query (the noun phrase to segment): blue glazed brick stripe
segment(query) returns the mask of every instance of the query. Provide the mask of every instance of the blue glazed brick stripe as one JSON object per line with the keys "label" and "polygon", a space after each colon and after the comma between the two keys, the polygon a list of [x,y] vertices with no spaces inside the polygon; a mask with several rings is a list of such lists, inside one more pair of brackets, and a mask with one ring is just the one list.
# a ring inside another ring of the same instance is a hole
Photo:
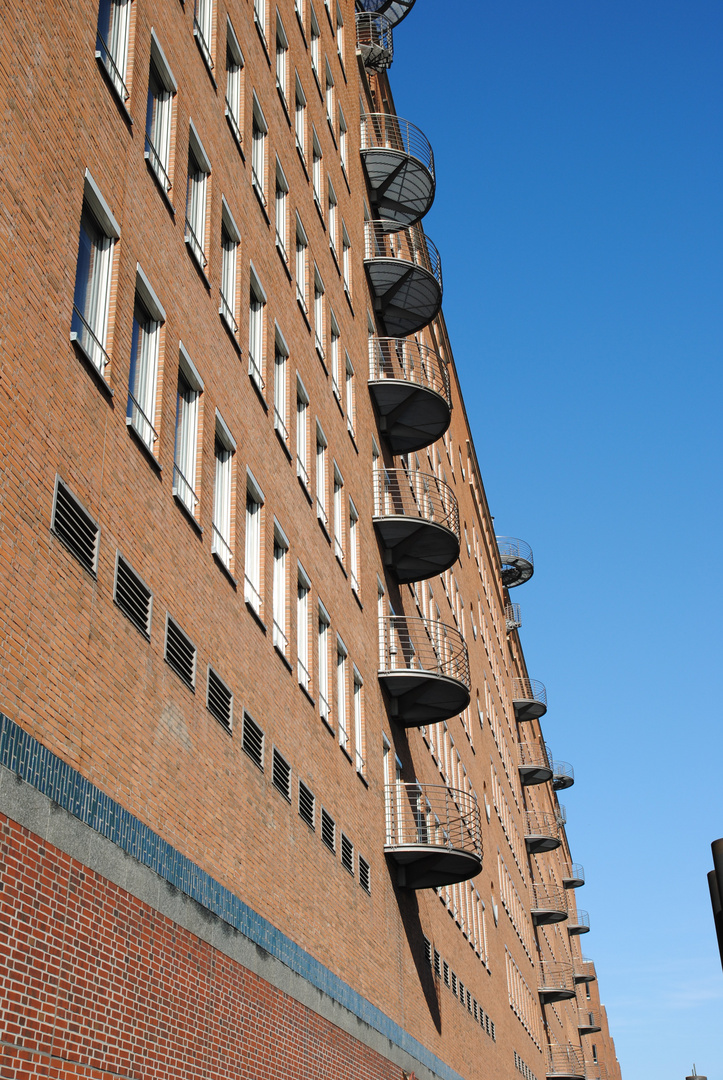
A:
{"label": "blue glazed brick stripe", "polygon": [[458,1074],[381,1011],[209,875],[41,744],[4,714],[0,713],[0,763],[95,831],[104,836],[272,955],[338,1003],[445,1080],[463,1080]]}

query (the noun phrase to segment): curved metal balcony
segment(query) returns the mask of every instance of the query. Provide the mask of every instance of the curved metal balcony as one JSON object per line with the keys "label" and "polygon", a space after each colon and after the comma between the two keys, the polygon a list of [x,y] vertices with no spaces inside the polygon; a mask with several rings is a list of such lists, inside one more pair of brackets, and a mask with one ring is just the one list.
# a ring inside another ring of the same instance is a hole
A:
{"label": "curved metal balcony", "polygon": [[538,994],[542,1003],[557,1002],[574,998],[576,994],[573,979],[573,965],[568,962],[564,962],[548,960],[539,961],[538,972]]}
{"label": "curved metal balcony", "polygon": [[405,727],[411,727],[432,724],[459,714],[469,705],[471,696],[468,652],[463,638],[457,629],[434,620],[393,615],[380,617],[379,626],[381,665],[378,675],[391,700],[390,715]]}
{"label": "curved metal balcony", "polygon": [[521,742],[518,747],[518,768],[521,785],[526,786],[539,785],[550,780],[553,774],[548,751],[544,743]]}
{"label": "curved metal balcony", "polygon": [[524,583],[532,577],[534,570],[534,566],[532,550],[528,544],[518,538],[499,536],[496,539],[502,566],[501,576],[503,585],[508,589]]}
{"label": "curved metal balcony", "polygon": [[433,474],[416,471],[385,470],[374,473],[374,495],[375,511],[373,523],[383,546],[385,564],[393,569],[399,582],[406,583],[422,580],[442,573],[456,562],[460,551],[459,514],[457,500],[451,488]]}
{"label": "curved metal balcony", "polygon": [[596,981],[596,975],[593,961],[582,956],[580,959],[575,959],[573,963],[574,972],[573,976],[575,984],[586,983],[590,983]]}
{"label": "curved metal balcony", "polygon": [[607,1080],[608,1075],[607,1070],[603,1063],[599,1062],[589,1062],[585,1061],[585,1076],[586,1080]]}
{"label": "curved metal balcony", "polygon": [[388,69],[393,61],[393,41],[392,22],[386,15],[375,12],[357,12],[355,17],[356,25],[356,36],[357,48],[361,55],[364,66],[369,70],[379,73]]}
{"label": "curved metal balcony", "polygon": [[587,911],[580,909],[569,913],[568,925],[567,928],[570,935],[579,935],[589,932],[590,926],[589,915]]}
{"label": "curved metal balcony", "polygon": [[559,827],[554,815],[546,812],[538,811],[525,811],[524,816],[524,835],[526,847],[529,852],[535,854],[556,849],[560,846],[561,842],[559,834]]}
{"label": "curved metal balcony", "polygon": [[413,334],[431,323],[441,309],[443,287],[440,255],[419,224],[390,233],[387,222],[376,220],[365,222],[365,248],[364,261],[375,310],[384,324],[386,334],[395,337],[403,337]]}
{"label": "curved metal balcony", "polygon": [[477,875],[482,867],[482,846],[480,814],[476,798],[467,792],[440,785],[425,785],[398,782],[385,788],[387,827],[385,852],[398,867],[398,884],[411,889],[434,888],[464,881]]}
{"label": "curved metal balcony", "polygon": [[505,606],[505,610],[506,628],[508,632],[520,628],[522,624],[521,615],[521,604],[511,603]]}
{"label": "curved metal balcony", "polygon": [[361,157],[369,185],[376,217],[384,223],[386,231],[393,231],[419,221],[430,209],[434,199],[436,182],[433,151],[427,138],[416,126],[394,114],[374,113],[361,116]]}
{"label": "curved metal balcony", "polygon": [[562,761],[553,761],[553,774],[552,781],[553,789],[557,791],[566,789],[574,785],[574,770],[570,763]]}
{"label": "curved metal balcony", "polygon": [[568,917],[567,901],[564,890],[553,885],[538,883],[533,883],[531,887],[532,891],[530,914],[534,925],[546,925],[565,921]]}
{"label": "curved metal balcony", "polygon": [[512,700],[516,719],[519,723],[541,718],[547,711],[547,698],[545,685],[537,680],[525,678],[512,678]]}
{"label": "curved metal balcony", "polygon": [[369,338],[369,389],[377,412],[380,430],[387,440],[394,454],[409,453],[423,448],[440,439],[450,425],[452,408],[449,374],[447,364],[439,354],[413,338]]}
{"label": "curved metal balcony", "polygon": [[584,869],[582,865],[577,863],[572,863],[563,869],[562,880],[562,884],[565,889],[573,889],[582,887],[585,883]]}
{"label": "curved metal balcony", "polygon": [[602,1030],[597,1010],[581,1008],[578,1011],[577,1025],[578,1031],[581,1036],[598,1032]]}
{"label": "curved metal balcony", "polygon": [[409,12],[414,5],[415,0],[356,0],[356,5],[358,10],[383,14],[387,16],[392,25],[399,23]]}
{"label": "curved metal balcony", "polygon": [[579,1046],[548,1046],[548,1055],[546,1077],[550,1080],[585,1080],[585,1071],[583,1055]]}

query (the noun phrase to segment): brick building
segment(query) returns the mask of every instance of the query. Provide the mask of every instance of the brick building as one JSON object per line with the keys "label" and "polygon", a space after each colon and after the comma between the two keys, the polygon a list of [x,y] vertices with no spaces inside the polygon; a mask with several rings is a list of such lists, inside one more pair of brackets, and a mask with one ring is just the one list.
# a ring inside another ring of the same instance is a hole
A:
{"label": "brick building", "polygon": [[53,7],[29,0],[6,11],[2,31],[3,162],[2,363],[0,807],[2,838],[0,1049],[4,1077],[322,1077],[613,1080],[620,1076],[592,964],[579,950],[588,919],[574,901],[585,875],[571,859],[558,792],[573,783],[572,767],[552,759],[542,736],[545,688],[527,676],[513,589],[532,574],[532,554],[524,542],[495,537],[443,317],[441,258],[420,224],[435,194],[434,154],[420,128],[396,115],[387,71],[413,1],[327,0],[74,0]]}

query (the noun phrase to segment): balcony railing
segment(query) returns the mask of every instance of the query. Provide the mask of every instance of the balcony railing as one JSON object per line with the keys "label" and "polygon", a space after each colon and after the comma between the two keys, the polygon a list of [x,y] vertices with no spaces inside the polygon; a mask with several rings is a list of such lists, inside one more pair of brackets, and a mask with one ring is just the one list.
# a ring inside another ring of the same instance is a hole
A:
{"label": "balcony railing", "polygon": [[577,1027],[580,1035],[586,1035],[601,1031],[602,1029],[599,1015],[596,1009],[582,1007],[578,1010]]}
{"label": "balcony railing", "polygon": [[552,781],[554,790],[564,790],[574,785],[574,769],[570,763],[562,761],[553,761],[553,776]]}
{"label": "balcony railing", "polygon": [[567,928],[570,935],[579,935],[590,931],[590,927],[589,913],[586,910],[578,909],[569,913],[568,925]]}
{"label": "balcony railing", "polygon": [[548,1046],[548,1054],[546,1075],[549,1080],[585,1080],[584,1058],[580,1047],[570,1045],[566,1046]]}
{"label": "balcony railing", "polygon": [[528,544],[517,538],[501,536],[496,538],[502,566],[502,583],[507,589],[522,584],[531,578],[534,571],[534,564],[532,550]]}
{"label": "balcony railing", "polygon": [[427,137],[413,124],[392,113],[363,114],[361,121],[361,154],[377,217],[384,223],[385,231],[392,231],[420,220],[431,208],[435,192],[435,172],[433,151]]}
{"label": "balcony railing", "polygon": [[448,366],[438,353],[413,339],[371,337],[369,341],[369,387],[378,414],[380,429],[387,439],[394,454],[409,453],[423,448],[438,440],[449,427],[452,407]]}
{"label": "balcony railing", "polygon": [[468,651],[463,638],[457,629],[434,620],[396,616],[381,616],[379,623],[380,647],[380,662],[379,679],[391,698],[391,715],[405,726],[421,726],[452,717],[465,709],[470,702],[470,677]]}
{"label": "balcony railing", "polygon": [[518,768],[522,785],[527,786],[537,785],[549,781],[553,774],[548,750],[544,743],[521,742],[518,747]]}
{"label": "balcony railing", "polygon": [[521,605],[516,603],[512,603],[505,606],[505,610],[506,628],[508,632],[520,628],[522,624],[521,615]]}
{"label": "balcony railing", "polygon": [[584,869],[582,865],[578,863],[571,863],[563,869],[562,876],[562,883],[564,888],[569,889],[578,888],[583,886],[585,882],[585,878]]}
{"label": "balcony railing", "polygon": [[432,888],[467,880],[480,872],[482,864],[481,820],[476,798],[468,792],[439,785],[425,785],[399,782],[385,787],[386,817],[386,832],[385,852],[398,866],[399,884],[412,888]]}
{"label": "balcony railing", "polygon": [[384,323],[387,334],[394,337],[404,337],[423,329],[435,318],[441,307],[443,287],[440,255],[419,224],[409,226],[390,233],[388,229],[389,223],[381,220],[365,221],[365,265],[375,308]]}
{"label": "balcony railing", "polygon": [[415,0],[357,0],[357,7],[363,11],[385,14],[393,26],[399,22],[406,16],[414,5]]}
{"label": "balcony railing", "polygon": [[560,846],[559,827],[553,814],[540,811],[525,811],[524,816],[524,836],[527,849],[530,853],[537,853],[553,850]]}
{"label": "balcony railing", "polygon": [[585,1080],[607,1080],[608,1076],[608,1073],[605,1065],[600,1062],[586,1061],[585,1064]]}
{"label": "balcony railing", "polygon": [[565,921],[568,915],[567,899],[564,890],[554,885],[539,883],[533,883],[531,887],[532,893],[530,904],[530,911],[533,922],[537,925],[545,925]]}
{"label": "balcony railing", "polygon": [[396,470],[380,470],[374,474],[374,524],[384,546],[386,563],[391,566],[400,582],[417,581],[442,573],[456,562],[460,549],[459,511],[456,497],[451,488],[434,474],[400,469]]}
{"label": "balcony railing", "polygon": [[589,983],[596,980],[596,975],[593,961],[584,957],[573,960],[574,976],[574,981],[576,984],[583,983]]}
{"label": "balcony railing", "polygon": [[538,966],[538,992],[542,1003],[554,1002],[575,998],[575,991],[573,979],[573,964],[565,961],[541,960]]}
{"label": "balcony railing", "polygon": [[512,678],[512,698],[516,719],[521,722],[537,719],[544,715],[547,710],[547,697],[545,685],[537,680],[526,678]]}
{"label": "balcony railing", "polygon": [[356,34],[357,48],[361,54],[364,65],[367,69],[379,72],[386,70],[390,67],[393,61],[393,33],[391,20],[385,15],[377,12],[365,11],[356,13]]}

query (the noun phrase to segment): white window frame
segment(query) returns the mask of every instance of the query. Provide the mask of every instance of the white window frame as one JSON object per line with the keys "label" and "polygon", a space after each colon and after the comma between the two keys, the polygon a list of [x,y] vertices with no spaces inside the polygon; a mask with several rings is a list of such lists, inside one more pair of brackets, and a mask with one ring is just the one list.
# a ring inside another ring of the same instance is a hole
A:
{"label": "white window frame", "polygon": [[241,235],[224,195],[222,197],[222,257],[219,313],[225,321],[235,338],[237,338],[239,329],[237,321],[238,249],[241,239]]}
{"label": "white window frame", "polygon": [[128,399],[126,421],[149,451],[153,453],[158,436],[155,426],[155,420],[161,328],[166,319],[165,312],[141,267],[137,263],[136,276],[136,287]]}
{"label": "white window frame", "polygon": [[306,167],[306,114],[307,100],[297,72],[295,72],[295,115],[294,119],[296,147],[301,157],[305,169]]}
{"label": "white window frame", "polygon": [[344,291],[349,299],[351,299],[351,244],[345,224],[342,218],[342,274]]}
{"label": "white window frame", "polygon": [[340,373],[340,333],[338,324],[335,316],[333,310],[329,310],[330,336],[331,370],[332,391],[337,401],[341,402]]}
{"label": "white window frame", "polygon": [[95,369],[102,375],[109,362],[107,344],[113,265],[114,246],[120,235],[120,227],[90,173],[86,169],[83,204],[80,225],[70,340],[76,342]]}
{"label": "white window frame", "polygon": [[277,7],[276,12],[276,50],[275,54],[276,76],[276,87],[285,109],[288,113],[287,95],[288,75],[288,58],[289,42]]}
{"label": "white window frame", "polygon": [[344,547],[344,516],[345,512],[344,499],[344,480],[335,460],[333,466],[333,525],[334,547],[336,557],[343,565],[345,556]]}
{"label": "white window frame", "polygon": [[286,447],[289,440],[287,394],[287,377],[289,349],[277,323],[275,329],[274,384],[274,427],[279,437]]}
{"label": "white window frame", "polygon": [[335,138],[334,125],[334,111],[335,96],[334,89],[335,85],[333,75],[327,58],[325,61],[325,84],[324,93],[327,121],[333,137]]}
{"label": "white window frame", "polygon": [[336,24],[335,33],[337,52],[342,68],[345,69],[344,54],[344,22],[341,7],[337,1],[336,8]]}
{"label": "white window frame", "polygon": [[364,740],[363,689],[363,680],[357,668],[354,664],[352,668],[353,687],[354,746],[356,771],[360,776],[364,776],[366,768],[366,763],[364,755],[365,744]]}
{"label": "white window frame", "polygon": [[348,699],[347,676],[348,651],[341,637],[337,634],[336,661],[337,724],[339,746],[349,754],[350,740],[348,722]]}
{"label": "white window frame", "polygon": [[316,351],[322,361],[324,361],[326,357],[324,346],[325,328],[324,308],[325,306],[325,287],[317,266],[314,263],[314,327],[315,345]]}
{"label": "white window frame", "polygon": [[337,213],[338,203],[336,195],[331,179],[327,178],[328,209],[327,222],[330,249],[336,262],[337,259],[337,248],[336,244],[337,224]]}
{"label": "white window frame", "polygon": [[340,161],[342,169],[346,176],[347,168],[348,129],[341,103],[338,109],[338,117],[339,147]]}
{"label": "white window frame", "polygon": [[275,203],[275,235],[276,247],[287,266],[289,261],[288,248],[288,213],[287,209],[289,186],[284,172],[277,155],[276,162]]}
{"label": "white window frame", "polygon": [[307,492],[310,487],[309,465],[308,458],[309,396],[297,372],[296,387],[296,448],[297,476]]}
{"label": "white window frame", "polygon": [[317,517],[328,533],[328,521],[327,466],[328,444],[322,428],[317,418],[316,425],[316,507]]}
{"label": "white window frame", "polygon": [[351,586],[353,591],[358,595],[360,590],[359,581],[359,537],[358,530],[359,514],[353,501],[350,497],[349,502],[349,567]]}
{"label": "white window frame", "polygon": [[248,357],[248,371],[249,375],[263,396],[265,388],[264,371],[265,323],[267,296],[251,263],[249,297],[249,334]]}
{"label": "white window frame", "polygon": [[268,53],[266,28],[267,10],[266,0],[254,0],[254,22],[265,49]]}
{"label": "white window frame", "polygon": [[101,0],[99,7],[95,57],[104,64],[111,85],[124,105],[129,100],[129,93],[126,83],[130,35],[131,9],[132,0]]}
{"label": "white window frame", "polygon": [[274,647],[286,658],[288,650],[287,605],[287,564],[289,548],[289,541],[278,521],[274,518],[273,563],[273,594],[272,635]]}
{"label": "white window frame", "polygon": [[189,252],[203,270],[208,265],[205,251],[208,177],[211,173],[211,164],[194,125],[192,119],[189,123],[189,143],[186,212],[185,241]]}
{"label": "white window frame", "polygon": [[204,384],[183,343],[179,341],[179,359],[175,440],[174,450],[173,495],[191,515],[195,516],[198,499],[195,489],[196,479],[198,436],[199,398],[204,389]]}
{"label": "white window frame", "polygon": [[225,114],[235,140],[240,148],[243,142],[241,113],[242,107],[242,89],[243,71],[245,64],[244,57],[230,19],[227,15],[226,56],[226,77]]}
{"label": "white window frame", "polygon": [[230,570],[233,556],[231,542],[233,458],[236,451],[236,443],[220,413],[216,409],[214,452],[215,464],[213,516],[212,523],[212,553],[216,555],[226,569]]}
{"label": "white window frame", "polygon": [[320,716],[327,724],[331,726],[331,715],[329,669],[329,639],[331,624],[329,615],[320,599],[318,605],[317,630],[319,708]]}
{"label": "white window frame", "polygon": [[312,125],[312,186],[314,199],[319,213],[323,215],[322,205],[321,201],[322,197],[322,169],[323,155],[320,142],[315,129]]}
{"label": "white window frame", "polygon": [[299,684],[309,693],[311,687],[309,625],[311,584],[309,578],[300,562],[297,565],[297,676]]}
{"label": "white window frame", "polygon": [[267,205],[266,192],[266,141],[268,134],[268,126],[255,92],[253,96],[252,127],[252,167],[251,172],[252,186],[264,209]]}
{"label": "white window frame", "polygon": [[318,20],[312,3],[310,3],[310,55],[311,67],[318,84],[319,82],[319,54],[320,30]]}
{"label": "white window frame", "polygon": [[352,362],[347,351],[345,349],[345,388],[347,428],[352,438],[356,438],[355,425],[355,374]]}
{"label": "white window frame", "polygon": [[307,289],[308,267],[308,238],[297,212],[296,221],[295,268],[297,301],[305,315],[308,315]]}
{"label": "white window frame", "polygon": [[178,86],[153,28],[151,34],[151,52],[144,156],[165,194],[172,190],[171,169],[171,137],[173,122],[174,101]]}
{"label": "white window frame", "polygon": [[245,544],[244,585],[245,601],[257,615],[261,615],[262,599],[261,561],[262,551],[263,511],[265,500],[263,492],[249,469],[247,468],[246,515]]}
{"label": "white window frame", "polygon": [[193,32],[205,63],[211,73],[214,67],[213,54],[213,0],[196,0],[195,7]]}

